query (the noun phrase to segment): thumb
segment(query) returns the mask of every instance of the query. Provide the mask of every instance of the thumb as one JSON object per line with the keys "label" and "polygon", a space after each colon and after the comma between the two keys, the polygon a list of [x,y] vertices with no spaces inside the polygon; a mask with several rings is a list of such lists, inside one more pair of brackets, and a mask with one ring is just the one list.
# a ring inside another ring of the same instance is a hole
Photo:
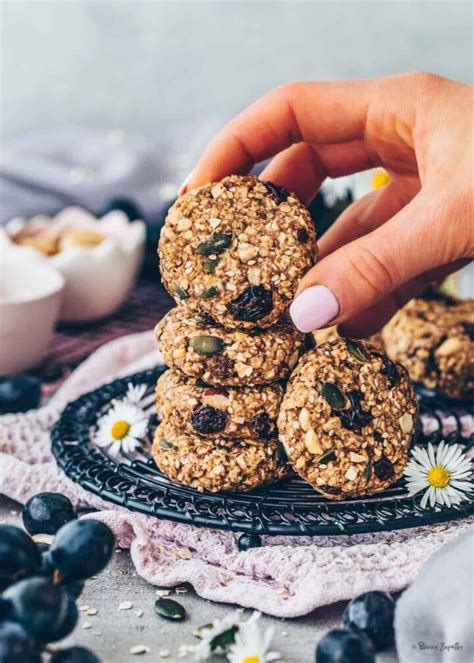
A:
{"label": "thumb", "polygon": [[372,306],[412,278],[450,260],[448,255],[451,242],[447,236],[446,224],[437,216],[432,204],[420,193],[405,207],[387,222],[374,231],[347,244],[325,257],[306,274],[299,285],[297,295],[290,308],[290,313],[295,325],[300,331],[307,332],[327,326],[344,322]]}

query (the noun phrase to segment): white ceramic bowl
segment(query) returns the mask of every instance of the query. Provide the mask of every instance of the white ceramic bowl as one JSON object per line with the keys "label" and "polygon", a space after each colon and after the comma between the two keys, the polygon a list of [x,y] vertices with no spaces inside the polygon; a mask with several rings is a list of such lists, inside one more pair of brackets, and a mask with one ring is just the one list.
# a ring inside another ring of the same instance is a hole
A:
{"label": "white ceramic bowl", "polygon": [[109,316],[121,306],[133,286],[143,260],[146,230],[144,222],[139,220],[130,223],[124,213],[120,211],[111,212],[99,220],[80,207],[71,207],[63,210],[52,219],[42,216],[35,217],[27,222],[23,219],[14,219],[6,226],[10,238],[15,235],[30,234],[43,228],[60,231],[69,228],[93,230],[106,238],[97,246],[72,246],[50,257],[46,257],[34,249],[27,247],[15,247],[34,255],[56,269],[64,276],[66,284],[62,307],[60,313],[60,320],[69,322],[97,320]]}
{"label": "white ceramic bowl", "polygon": [[31,368],[39,364],[46,354],[60,307],[65,284],[63,276],[56,270],[37,260],[26,260],[22,252],[12,251],[7,252],[0,244],[0,376],[8,376]]}

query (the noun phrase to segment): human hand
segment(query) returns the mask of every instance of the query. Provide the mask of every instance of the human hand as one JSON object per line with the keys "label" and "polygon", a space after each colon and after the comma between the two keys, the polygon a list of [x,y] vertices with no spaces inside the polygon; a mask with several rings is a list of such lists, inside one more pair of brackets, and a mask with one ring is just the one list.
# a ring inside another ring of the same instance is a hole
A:
{"label": "human hand", "polygon": [[381,165],[390,173],[390,182],[385,188],[370,193],[348,207],[319,242],[320,260],[302,279],[290,312],[297,327],[304,332],[338,323],[345,335],[364,336],[377,330],[407,301],[433,282],[460,268],[474,253],[472,163],[473,128],[472,111],[472,87],[426,73],[413,73],[367,81],[290,83],[269,93],[241,113],[223,128],[207,148],[180,192],[219,179],[231,173],[245,174],[259,161],[274,157],[260,176],[295,192],[305,204],[312,199],[327,176],[338,177]]}

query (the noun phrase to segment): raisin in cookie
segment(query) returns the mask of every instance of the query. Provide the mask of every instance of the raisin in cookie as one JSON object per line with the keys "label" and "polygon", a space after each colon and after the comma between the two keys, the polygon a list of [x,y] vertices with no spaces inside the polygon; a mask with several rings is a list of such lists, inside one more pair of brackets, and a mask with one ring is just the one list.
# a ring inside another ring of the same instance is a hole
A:
{"label": "raisin in cookie", "polygon": [[290,379],[278,420],[280,437],[293,468],[317,490],[332,499],[369,495],[383,490],[400,478],[406,464],[409,448],[416,428],[418,411],[415,393],[406,370],[401,365],[391,362],[377,347],[365,342],[356,342],[350,339],[340,339],[321,345],[304,355]]}
{"label": "raisin in cookie", "polygon": [[474,394],[474,300],[461,301],[438,292],[430,291],[426,296],[412,300],[392,318],[381,332],[388,356],[393,360],[402,362],[408,370],[412,380],[423,383],[428,388],[435,389],[449,397],[471,398]]}
{"label": "raisin in cookie", "polygon": [[225,177],[221,182],[202,186],[180,197],[170,209],[163,228],[159,244],[160,268],[164,285],[179,304],[184,303],[194,311],[203,311],[228,328],[250,329],[257,326],[267,327],[275,322],[291,303],[300,279],[314,263],[317,254],[314,225],[308,211],[295,196],[282,188],[251,176],[233,176]]}
{"label": "raisin in cookie", "polygon": [[250,385],[267,384],[281,380],[287,377],[295,365],[303,349],[304,337],[288,321],[281,321],[268,330],[231,331],[198,314],[191,318],[187,309],[178,307],[171,310],[156,327],[155,331],[159,346],[165,361],[171,368],[178,370],[190,377],[199,378],[211,385],[243,386]]}
{"label": "raisin in cookie", "polygon": [[168,422],[162,422],[156,429],[152,450],[152,454],[159,469],[174,482],[194,488],[199,491],[228,491],[245,492],[267,483],[279,480],[287,475],[289,468],[284,450],[276,438],[265,440],[244,439],[232,440],[223,438],[209,439],[183,433]]}
{"label": "raisin in cookie", "polygon": [[165,419],[176,428],[192,435],[199,434],[207,437],[246,438],[267,439],[276,435],[276,422],[283,395],[283,387],[278,384],[256,387],[231,388],[210,386],[198,380],[186,377],[172,370],[168,370],[159,378],[156,389],[156,399],[157,411],[161,419]]}

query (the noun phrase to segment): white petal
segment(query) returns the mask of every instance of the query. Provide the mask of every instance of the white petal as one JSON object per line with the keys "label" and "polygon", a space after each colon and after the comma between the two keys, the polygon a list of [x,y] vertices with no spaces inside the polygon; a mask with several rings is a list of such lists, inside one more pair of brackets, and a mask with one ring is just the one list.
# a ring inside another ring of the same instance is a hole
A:
{"label": "white petal", "polygon": [[474,486],[473,486],[472,482],[467,481],[451,480],[449,484],[451,487],[464,491],[470,492],[474,490]]}
{"label": "white petal", "polygon": [[440,465],[441,464],[443,459],[446,454],[445,453],[446,446],[444,441],[441,441],[438,447],[436,454],[436,464]]}
{"label": "white petal", "polygon": [[441,462],[438,463],[446,466],[451,462],[458,449],[458,446],[454,444],[455,445],[446,446],[446,452]]}
{"label": "white petal", "polygon": [[423,496],[420,505],[422,508],[426,508],[429,496],[430,496],[430,489],[428,489]]}
{"label": "white petal", "polygon": [[436,465],[436,461],[434,449],[433,445],[430,442],[428,445],[428,450],[427,448],[428,455],[430,462],[431,465],[434,466]]}

